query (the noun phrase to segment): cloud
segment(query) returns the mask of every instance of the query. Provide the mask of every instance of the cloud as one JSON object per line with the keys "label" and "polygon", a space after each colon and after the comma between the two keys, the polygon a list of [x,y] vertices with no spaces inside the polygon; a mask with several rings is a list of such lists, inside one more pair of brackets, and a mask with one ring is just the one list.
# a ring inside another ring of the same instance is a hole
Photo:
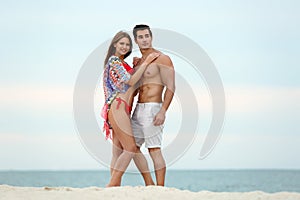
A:
{"label": "cloud", "polygon": [[[300,87],[266,87],[244,86],[239,87],[233,86],[229,86],[225,87],[226,103],[227,107],[226,111],[229,113],[255,113],[259,114],[261,112],[273,110],[275,112],[279,110],[284,112],[284,110],[289,111],[299,107],[300,93]],[[66,86],[45,86],[41,85],[37,86],[29,85],[16,85],[12,86],[4,86],[0,87],[1,92],[0,95],[0,109],[8,108],[12,110],[22,108],[39,110],[43,111],[61,109],[65,110],[66,108],[70,109],[72,107],[73,97],[73,88]],[[199,112],[211,112],[212,106],[210,96],[206,88],[202,88],[194,87],[194,94],[197,100],[199,108]],[[178,107],[182,104],[188,104],[189,100],[189,94],[186,94],[181,97],[178,97],[175,92],[175,96],[173,104],[171,108],[172,112],[179,113],[181,108],[175,108],[174,105]],[[95,106],[98,110],[103,104],[104,97],[102,93],[102,87],[98,87],[95,93]]]}
{"label": "cloud", "polygon": [[[241,135],[237,134],[223,135],[210,155],[203,160],[199,160],[199,153],[203,143],[205,135],[202,134],[198,135],[190,147],[179,158],[174,164],[168,165],[168,169],[238,169],[261,168],[291,168],[295,169],[300,168],[300,163],[298,157],[300,139],[299,135],[290,136],[282,135],[264,135],[255,133]],[[3,162],[0,163],[0,169],[4,170],[9,169],[48,169],[52,170],[63,169],[108,169],[97,162],[88,154],[80,143],[80,141],[76,134],[72,135],[59,134],[51,135],[46,135],[26,136],[14,133],[0,133],[0,157]],[[131,169],[135,169],[134,165],[131,165]],[[169,137],[165,137],[166,140],[172,139]]]}
{"label": "cloud", "polygon": [[13,110],[22,108],[28,109],[41,110],[41,111],[57,109],[64,109],[70,107],[72,105],[73,91],[72,87],[63,86],[57,87],[59,86],[55,86],[40,85],[36,86],[30,85],[12,85],[10,86],[1,86],[0,89],[1,90],[0,97],[0,108],[8,108]]}
{"label": "cloud", "polygon": [[48,169],[52,170],[65,169],[88,169],[92,168],[94,169],[101,168],[97,162],[85,151],[78,137],[75,133],[73,135],[61,133],[28,135],[10,132],[0,132],[0,158],[3,162],[0,163],[0,170],[7,169]]}
{"label": "cloud", "polygon": [[223,134],[221,138],[212,152],[208,157],[203,160],[199,160],[199,154],[205,135],[199,135],[187,153],[171,167],[183,169],[187,167],[187,163],[189,163],[188,168],[197,169],[240,169],[259,168],[257,169],[266,168],[270,169],[279,168],[283,169],[285,168],[300,169],[300,161],[296,159],[300,150],[299,145],[300,139],[299,135],[268,135],[252,133],[248,134],[243,134],[236,133],[232,134]]}
{"label": "cloud", "polygon": [[258,114],[265,111],[271,111],[275,112],[278,111],[287,112],[291,111],[295,109],[295,107],[299,107],[300,93],[300,87],[229,87],[225,88],[227,107],[227,112],[232,113],[256,113]]}

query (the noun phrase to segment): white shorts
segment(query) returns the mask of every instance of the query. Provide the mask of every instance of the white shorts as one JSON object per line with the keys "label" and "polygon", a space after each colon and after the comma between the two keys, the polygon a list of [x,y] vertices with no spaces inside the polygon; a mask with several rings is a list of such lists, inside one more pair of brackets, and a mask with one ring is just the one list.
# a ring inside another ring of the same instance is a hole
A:
{"label": "white shorts", "polygon": [[131,122],[132,126],[133,133],[137,146],[141,147],[144,142],[145,142],[145,147],[148,148],[160,148],[162,144],[163,125],[158,126],[154,126],[153,121],[155,116],[159,111],[161,109],[162,103],[151,102],[149,103],[137,103],[136,107],[132,116]]}

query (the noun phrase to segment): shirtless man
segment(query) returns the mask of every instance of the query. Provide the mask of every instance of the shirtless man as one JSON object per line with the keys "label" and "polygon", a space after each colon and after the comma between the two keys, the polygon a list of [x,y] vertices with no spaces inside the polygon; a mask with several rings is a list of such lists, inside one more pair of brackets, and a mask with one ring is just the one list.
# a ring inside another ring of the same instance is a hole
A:
{"label": "shirtless man", "polygon": [[[165,161],[161,152],[163,126],[166,112],[172,100],[175,89],[175,74],[173,65],[170,58],[152,47],[152,33],[149,26],[145,25],[136,25],[133,30],[133,33],[135,41],[139,46],[142,57],[139,62],[141,63],[151,52],[159,52],[160,56],[148,66],[140,80],[139,91],[138,102],[132,116],[132,127],[137,146],[140,148],[144,142],[148,150],[154,165],[155,170],[156,182],[157,185],[164,186],[166,169]],[[138,161],[135,156],[134,161],[139,169],[140,169]],[[166,87],[166,89],[163,96],[163,92]]]}

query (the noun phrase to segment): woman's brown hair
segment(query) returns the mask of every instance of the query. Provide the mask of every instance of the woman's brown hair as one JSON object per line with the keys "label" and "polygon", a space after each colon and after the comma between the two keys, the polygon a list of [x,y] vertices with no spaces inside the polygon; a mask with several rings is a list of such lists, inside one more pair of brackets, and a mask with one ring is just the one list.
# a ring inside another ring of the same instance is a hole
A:
{"label": "woman's brown hair", "polygon": [[118,41],[125,37],[129,39],[130,44],[130,48],[128,52],[124,55],[124,59],[130,55],[132,51],[132,40],[129,34],[125,32],[121,31],[117,33],[112,40],[108,50],[107,55],[104,62],[104,67],[107,64],[108,60],[111,56],[115,54],[116,48],[114,46]]}

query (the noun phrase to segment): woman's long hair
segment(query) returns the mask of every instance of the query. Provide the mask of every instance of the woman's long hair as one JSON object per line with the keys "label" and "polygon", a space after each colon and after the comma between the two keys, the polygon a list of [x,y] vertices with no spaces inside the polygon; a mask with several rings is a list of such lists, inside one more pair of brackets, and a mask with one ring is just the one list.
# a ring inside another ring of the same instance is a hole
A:
{"label": "woman's long hair", "polygon": [[124,55],[124,59],[130,55],[132,51],[132,40],[129,34],[125,32],[121,31],[117,33],[112,40],[108,50],[107,55],[104,62],[104,67],[107,63],[109,58],[110,57],[115,54],[116,48],[114,46],[118,41],[125,37],[129,39],[130,44],[130,48],[128,52]]}

